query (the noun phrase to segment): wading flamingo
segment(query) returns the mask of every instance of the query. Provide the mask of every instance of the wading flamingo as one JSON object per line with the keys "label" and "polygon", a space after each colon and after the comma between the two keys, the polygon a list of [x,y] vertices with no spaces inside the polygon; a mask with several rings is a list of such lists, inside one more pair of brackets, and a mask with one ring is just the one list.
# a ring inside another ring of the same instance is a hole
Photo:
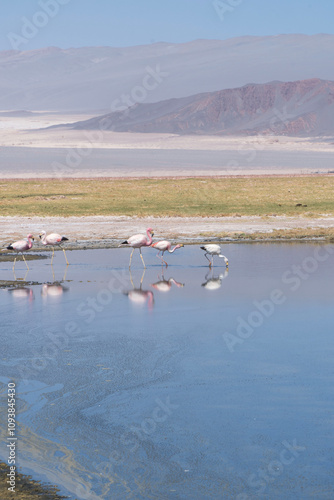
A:
{"label": "wading flamingo", "polygon": [[146,267],[141,251],[141,247],[146,246],[150,246],[152,243],[152,236],[154,235],[154,231],[150,228],[146,229],[147,237],[143,234],[137,234],[132,236],[127,240],[121,243],[119,246],[126,245],[128,245],[133,248],[130,258],[129,265],[129,270],[131,267],[131,263],[133,254],[135,249],[138,248],[140,253],[141,259],[145,269]]}
{"label": "wading flamingo", "polygon": [[39,235],[40,238],[43,245],[48,246],[52,246],[53,250],[53,252],[51,262],[51,266],[53,261],[54,255],[54,247],[59,245],[62,249],[64,253],[65,259],[68,266],[69,264],[66,254],[65,249],[61,247],[61,243],[68,240],[69,239],[65,237],[58,234],[54,233],[48,235],[47,236],[45,231],[41,231]]}
{"label": "wading flamingo", "polygon": [[[206,258],[209,262],[210,269],[213,264],[213,261],[214,255],[218,255],[218,257],[223,258],[227,268],[228,266],[228,260],[225,256],[221,254],[221,247],[217,244],[208,244],[201,247],[200,248],[205,251],[205,256]],[[212,256],[212,260],[211,260],[207,257],[207,253],[208,254]]]}
{"label": "wading flamingo", "polygon": [[[184,247],[184,244],[177,244],[172,250],[171,247],[171,242],[164,240],[163,241],[159,241],[151,245],[153,249],[154,248],[155,248],[159,250],[157,256],[162,262],[162,264],[165,263],[166,267],[168,266],[167,262],[163,259],[164,252],[167,251],[172,254],[176,249]],[[160,258],[160,252],[162,252],[162,256]]]}
{"label": "wading flamingo", "polygon": [[[29,267],[24,256],[23,252],[30,250],[33,246],[33,244],[34,238],[32,234],[28,234],[26,239],[20,240],[14,243],[10,244],[7,248],[7,250],[13,250],[17,252],[18,253],[22,253],[23,259],[25,263],[28,270],[29,270]],[[16,261],[17,260],[17,256],[15,256],[13,267],[13,271],[14,270]]]}

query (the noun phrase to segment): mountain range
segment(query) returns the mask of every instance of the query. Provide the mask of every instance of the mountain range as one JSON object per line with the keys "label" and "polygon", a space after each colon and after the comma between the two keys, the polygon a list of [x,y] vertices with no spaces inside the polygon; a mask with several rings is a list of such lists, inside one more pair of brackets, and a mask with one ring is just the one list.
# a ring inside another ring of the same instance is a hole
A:
{"label": "mountain range", "polygon": [[224,40],[197,40],[189,43],[175,44],[164,42],[141,46],[119,48],[111,47],[91,47],[62,49],[54,47],[28,51],[0,51],[0,110],[17,110],[39,111],[107,113],[118,108],[132,106],[136,103],[148,103],[241,87],[250,84],[263,84],[267,82],[303,80],[317,78],[324,80],[334,80],[333,54],[334,50],[334,35],[307,35],[249,36]]}
{"label": "mountain range", "polygon": [[334,82],[314,79],[291,82],[273,82],[265,84],[250,84],[239,88],[199,94],[190,97],[166,100],[157,103],[137,104],[128,109],[107,114],[69,125],[73,129],[92,129],[111,130],[119,132],[147,132],[180,134],[235,135],[243,135],[265,134],[295,136],[334,136]]}

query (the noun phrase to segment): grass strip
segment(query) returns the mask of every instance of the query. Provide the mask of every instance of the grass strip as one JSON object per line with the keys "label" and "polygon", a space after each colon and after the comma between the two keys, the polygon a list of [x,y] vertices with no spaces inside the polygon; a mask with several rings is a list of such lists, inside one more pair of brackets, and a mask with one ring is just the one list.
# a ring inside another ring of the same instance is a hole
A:
{"label": "grass strip", "polygon": [[334,213],[334,176],[327,175],[292,177],[285,176],[271,177],[215,178],[120,179],[72,179],[56,180],[50,179],[40,180],[0,180],[0,216],[80,216],[103,215],[152,216],[179,216],[183,217],[200,216],[253,216],[279,215],[313,217]]}

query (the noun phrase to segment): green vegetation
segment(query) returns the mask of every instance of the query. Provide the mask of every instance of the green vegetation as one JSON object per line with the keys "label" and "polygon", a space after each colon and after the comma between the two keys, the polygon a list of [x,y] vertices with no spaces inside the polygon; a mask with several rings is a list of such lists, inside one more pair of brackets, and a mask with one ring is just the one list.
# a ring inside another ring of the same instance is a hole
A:
{"label": "green vegetation", "polygon": [[17,215],[28,216],[79,216],[98,215],[159,216],[200,216],[257,215],[261,216],[272,215],[286,215],[293,216],[300,215],[308,217],[334,213],[334,176],[329,175],[286,177],[200,178],[134,179],[120,179],[12,180],[0,180],[0,214],[13,216]]}

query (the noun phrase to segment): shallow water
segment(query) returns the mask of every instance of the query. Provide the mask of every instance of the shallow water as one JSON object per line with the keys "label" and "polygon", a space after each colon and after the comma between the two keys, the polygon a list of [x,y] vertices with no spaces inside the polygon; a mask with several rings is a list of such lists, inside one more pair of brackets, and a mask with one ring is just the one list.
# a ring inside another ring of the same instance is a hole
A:
{"label": "shallow water", "polygon": [[[1,167],[0,178],[21,177],[70,177],[111,176],[186,175],[231,174],[246,173],[255,170],[275,173],[279,171],[288,173],[292,171],[296,173],[327,172],[333,170],[333,152],[321,151],[257,151],[254,157],[254,149],[238,151],[232,150],[213,151],[201,150],[115,149],[94,149],[89,155],[80,157],[78,165],[72,157],[70,169],[66,162],[66,158],[74,150],[57,148],[41,148],[7,147],[0,149],[0,159]],[[55,170],[53,162],[57,162],[58,166]]]}
{"label": "shallow water", "polygon": [[[144,274],[138,253],[134,255],[131,276],[128,270],[129,249],[68,251],[70,265],[67,269],[62,252],[57,252],[53,268],[49,260],[30,261],[28,276],[23,261],[16,264],[16,285],[7,282],[14,279],[10,263],[0,262],[0,303],[2,334],[1,392],[12,379],[18,384],[18,463],[22,471],[55,484],[72,499],[257,499],[333,498],[332,464],[334,459],[332,440],[333,417],[334,341],[333,337],[334,247],[305,244],[227,244],[222,248],[230,263],[229,271],[217,265],[211,273],[199,246],[188,246],[166,257],[170,264],[162,276],[161,267],[153,249],[143,249],[143,255],[148,267]],[[1,411],[1,427],[4,444],[6,422]],[[5,445],[0,448],[0,458],[7,460]],[[1,409],[5,409],[5,397],[1,396]]]}

